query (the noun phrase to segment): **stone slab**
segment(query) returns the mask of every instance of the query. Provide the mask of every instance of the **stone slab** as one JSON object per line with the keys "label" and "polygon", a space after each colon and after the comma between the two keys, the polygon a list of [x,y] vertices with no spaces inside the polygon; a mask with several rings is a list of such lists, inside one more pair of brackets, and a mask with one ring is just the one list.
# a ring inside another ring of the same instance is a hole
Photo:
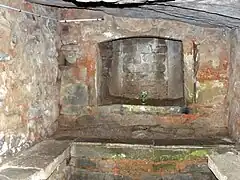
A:
{"label": "stone slab", "polygon": [[5,168],[7,169],[3,169],[0,174],[0,179],[2,180],[6,180],[4,179],[9,180],[9,179],[13,180],[18,180],[29,179],[30,176],[34,177],[34,174],[38,172],[38,170],[36,169],[31,169],[15,168]]}
{"label": "stone slab", "polygon": [[240,179],[240,170],[239,172],[240,166],[240,155],[237,154],[233,152],[226,152],[228,153],[220,154],[216,154],[218,153],[209,156],[208,159],[208,165],[211,170],[214,174],[219,180],[236,180]]}
{"label": "stone slab", "polygon": [[4,178],[13,179],[30,180],[28,179],[37,180],[43,180],[48,178],[61,163],[65,160],[69,158],[70,154],[70,141],[45,140],[20,154],[11,161],[3,165],[0,169],[0,177],[3,176]]}

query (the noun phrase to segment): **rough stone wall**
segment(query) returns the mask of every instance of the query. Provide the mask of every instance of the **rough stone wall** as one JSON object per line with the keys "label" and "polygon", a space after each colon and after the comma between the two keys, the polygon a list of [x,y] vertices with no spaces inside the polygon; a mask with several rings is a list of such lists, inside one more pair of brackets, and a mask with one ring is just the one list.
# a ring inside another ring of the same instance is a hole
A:
{"label": "rough stone wall", "polygon": [[230,35],[231,43],[231,61],[229,69],[229,73],[230,77],[229,82],[228,101],[229,105],[229,120],[228,118],[229,129],[231,134],[234,139],[239,141],[240,139],[240,104],[239,106],[240,98],[240,78],[239,74],[240,62],[240,54],[239,50],[240,46],[240,30],[238,29],[232,31]]}
{"label": "rough stone wall", "polygon": [[[191,130],[190,136],[195,133],[196,129],[201,135],[212,136],[227,133],[226,97],[228,85],[228,71],[229,53],[228,30],[224,29],[201,27],[175,21],[144,19],[138,19],[115,17],[110,16],[100,12],[92,12],[84,10],[69,10],[62,13],[64,18],[80,18],[92,18],[104,16],[105,21],[95,22],[88,22],[72,25],[66,25],[62,26],[61,37],[63,45],[61,49],[66,58],[67,62],[62,71],[61,98],[61,114],[67,116],[78,116],[93,115],[99,110],[96,108],[97,100],[97,80],[98,75],[97,66],[97,62],[101,60],[99,54],[98,43],[104,41],[123,37],[140,36],[153,36],[176,39],[183,42],[184,67],[185,75],[185,96],[190,103],[190,107],[196,108],[196,113],[190,115],[168,116],[153,119],[157,124],[162,124],[166,123],[168,127],[175,124],[177,130],[183,128],[187,128],[187,133]],[[195,79],[193,71],[194,57],[194,46],[197,53],[196,59],[199,63],[195,66],[197,71],[196,83],[197,89],[196,96],[197,100],[197,104],[191,104],[193,96],[193,86]],[[84,96],[88,96],[88,100],[81,101]],[[138,121],[132,119],[131,123]],[[129,125],[126,122],[125,126]]]}
{"label": "rough stone wall", "polygon": [[[0,11],[0,73],[0,157],[10,154],[14,154],[30,146],[35,142],[53,133],[57,127],[57,118],[59,114],[59,89],[57,85],[58,66],[56,45],[59,39],[57,33],[57,24],[53,21],[40,18],[10,10],[1,8]],[[33,5],[19,1],[5,0],[1,0],[0,3],[9,6],[22,9],[55,18],[59,15],[56,8],[49,8],[38,5]]]}

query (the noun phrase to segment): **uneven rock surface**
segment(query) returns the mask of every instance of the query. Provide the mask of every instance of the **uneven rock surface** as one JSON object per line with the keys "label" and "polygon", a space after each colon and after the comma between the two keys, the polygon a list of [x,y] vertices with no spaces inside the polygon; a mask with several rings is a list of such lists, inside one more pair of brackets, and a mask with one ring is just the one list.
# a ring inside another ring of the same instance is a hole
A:
{"label": "uneven rock surface", "polygon": [[[57,32],[57,24],[53,21],[40,18],[10,10],[4,9],[0,9],[0,94],[0,157],[10,154],[14,154],[30,146],[36,141],[52,134],[57,129],[58,103],[59,91],[57,85],[58,66],[56,45],[59,39]],[[26,3],[22,3],[19,1],[1,0],[1,3],[17,8],[20,8],[52,17],[57,17],[58,11],[54,8],[45,7],[38,5],[33,5]]]}

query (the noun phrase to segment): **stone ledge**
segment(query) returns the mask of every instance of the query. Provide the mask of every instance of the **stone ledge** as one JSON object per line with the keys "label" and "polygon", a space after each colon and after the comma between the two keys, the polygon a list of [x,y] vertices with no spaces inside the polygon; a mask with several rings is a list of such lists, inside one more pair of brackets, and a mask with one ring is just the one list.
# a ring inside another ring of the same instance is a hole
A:
{"label": "stone ledge", "polygon": [[49,140],[45,140],[20,154],[11,161],[3,165],[0,169],[0,179],[7,180],[17,180],[15,179],[24,180],[43,180],[47,179],[62,162],[70,157],[70,145],[71,141],[63,141]]}
{"label": "stone ledge", "polygon": [[126,114],[130,113],[137,114],[141,114],[144,112],[145,114],[160,115],[164,116],[165,115],[181,115],[182,113],[181,114],[182,107],[178,106],[151,106],[145,105],[147,106],[139,105],[105,105],[103,106],[99,106],[99,111],[102,113],[119,113]]}
{"label": "stone ledge", "polygon": [[208,157],[208,165],[210,169],[219,180],[236,180],[240,179],[240,170],[239,172],[240,166],[240,155],[236,153],[232,152],[226,152],[228,153],[220,154],[216,153],[209,156]]}

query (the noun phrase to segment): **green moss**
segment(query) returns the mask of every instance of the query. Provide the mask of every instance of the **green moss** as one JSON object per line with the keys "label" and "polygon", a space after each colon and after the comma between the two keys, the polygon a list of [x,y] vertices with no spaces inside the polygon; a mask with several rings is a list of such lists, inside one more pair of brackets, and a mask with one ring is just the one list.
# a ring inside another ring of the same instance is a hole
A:
{"label": "green moss", "polygon": [[175,161],[192,160],[200,158],[204,158],[208,154],[208,150],[200,149],[202,150],[195,150],[177,151],[170,151],[170,150],[166,152],[160,151],[155,152],[153,158],[152,156],[152,160],[156,162],[163,161],[175,160]]}
{"label": "green moss", "polygon": [[166,171],[176,170],[176,164],[174,163],[169,163],[167,164],[154,164],[153,167],[153,171],[159,171],[161,169],[168,170]]}
{"label": "green moss", "polygon": [[156,162],[167,161],[171,161],[171,160],[175,161],[192,160],[200,158],[205,158],[208,153],[209,155],[209,149],[143,149],[123,148],[108,148],[101,146],[97,147],[94,147],[94,151],[98,154],[101,154],[101,156],[106,158],[123,159],[145,160],[150,160]]}
{"label": "green moss", "polygon": [[206,157],[209,152],[207,151],[209,150],[203,150],[205,149],[201,150],[196,150],[191,152],[190,155],[192,157]]}

